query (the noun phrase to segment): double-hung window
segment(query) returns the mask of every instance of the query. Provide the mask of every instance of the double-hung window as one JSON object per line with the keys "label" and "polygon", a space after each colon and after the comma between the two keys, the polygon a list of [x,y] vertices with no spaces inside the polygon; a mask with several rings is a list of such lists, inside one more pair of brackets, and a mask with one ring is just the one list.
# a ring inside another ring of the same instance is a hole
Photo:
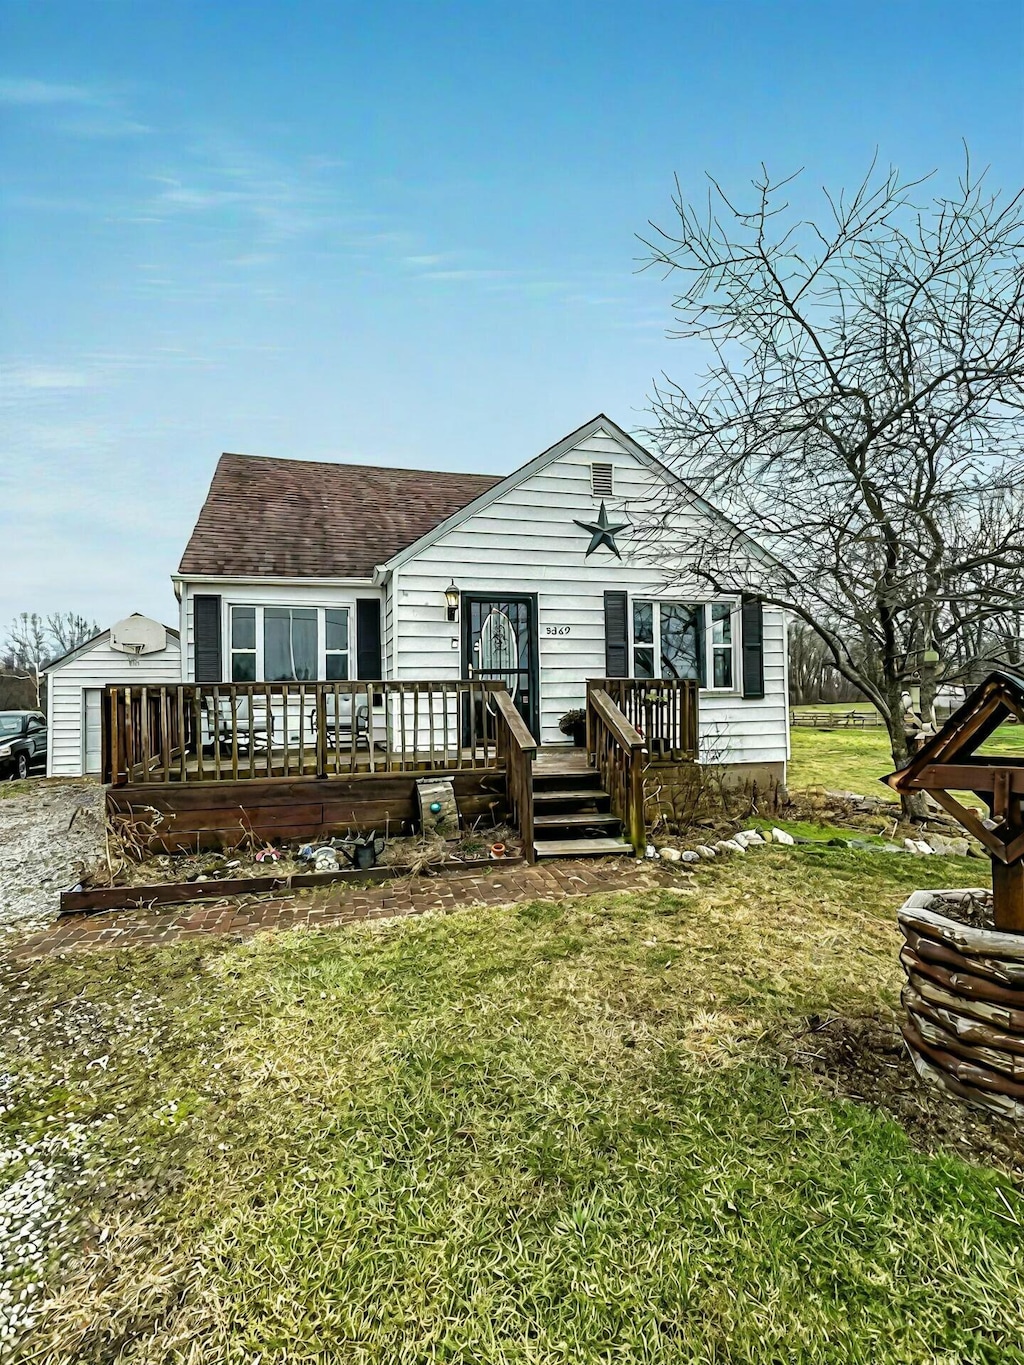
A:
{"label": "double-hung window", "polygon": [[259,681],[270,682],[342,681],[349,679],[349,608],[294,607],[231,605],[229,626],[231,681],[242,683]]}
{"label": "double-hung window", "polygon": [[634,599],[632,605],[633,676],[637,678],[694,679],[703,687],[725,690],[733,689],[735,675],[733,619],[734,607],[732,603],[687,603]]}
{"label": "double-hung window", "polygon": [[325,666],[324,677],[329,681],[344,681],[349,679],[349,608],[325,608]]}
{"label": "double-hung window", "polygon": [[256,607],[235,606],[231,608],[230,642],[231,648],[231,678],[233,682],[249,683],[257,681],[256,622]]}

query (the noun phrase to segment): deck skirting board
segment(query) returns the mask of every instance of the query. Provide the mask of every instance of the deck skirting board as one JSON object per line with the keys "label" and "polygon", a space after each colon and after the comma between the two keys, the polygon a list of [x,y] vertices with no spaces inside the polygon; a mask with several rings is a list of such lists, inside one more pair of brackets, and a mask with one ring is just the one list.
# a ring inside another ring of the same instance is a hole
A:
{"label": "deck skirting board", "polygon": [[[415,833],[419,824],[416,790],[417,773],[396,773],[329,778],[244,780],[181,784],[143,784],[107,789],[107,815],[116,821],[133,817],[155,831],[147,841],[152,852],[178,852],[233,848],[255,839],[262,842],[323,839],[350,833],[384,833],[394,836]],[[450,773],[464,829],[479,821],[481,829],[506,820],[508,813],[505,771],[499,769]]]}

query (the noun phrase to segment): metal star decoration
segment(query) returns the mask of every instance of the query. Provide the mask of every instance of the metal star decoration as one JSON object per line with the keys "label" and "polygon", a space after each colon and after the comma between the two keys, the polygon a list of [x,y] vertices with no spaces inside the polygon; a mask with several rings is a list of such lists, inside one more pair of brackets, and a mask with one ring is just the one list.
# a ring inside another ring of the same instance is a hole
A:
{"label": "metal star decoration", "polygon": [[616,557],[622,559],[614,538],[622,530],[628,529],[628,523],[614,524],[609,522],[604,501],[602,500],[598,517],[595,522],[589,523],[574,519],[575,524],[591,534],[592,538],[589,546],[585,553],[585,558],[604,545],[614,553]]}

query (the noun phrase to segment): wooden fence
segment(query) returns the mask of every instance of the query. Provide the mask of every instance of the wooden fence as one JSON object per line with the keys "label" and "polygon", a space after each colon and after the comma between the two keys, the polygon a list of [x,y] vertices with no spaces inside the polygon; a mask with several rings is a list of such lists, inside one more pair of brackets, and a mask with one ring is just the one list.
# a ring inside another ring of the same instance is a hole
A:
{"label": "wooden fence", "polygon": [[800,711],[793,709],[790,716],[790,726],[825,730],[882,728],[884,724],[881,714],[875,710],[867,711],[852,710],[848,711]]}

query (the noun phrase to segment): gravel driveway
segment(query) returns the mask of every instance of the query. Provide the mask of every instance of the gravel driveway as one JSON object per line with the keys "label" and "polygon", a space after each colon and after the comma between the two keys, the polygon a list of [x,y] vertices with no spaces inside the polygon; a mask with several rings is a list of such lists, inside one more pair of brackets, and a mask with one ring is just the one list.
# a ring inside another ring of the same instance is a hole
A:
{"label": "gravel driveway", "polygon": [[103,788],[99,783],[80,779],[31,779],[26,783],[0,784],[0,941],[9,934],[40,929],[57,917],[59,892],[76,882],[78,861],[96,857],[103,849]]}

